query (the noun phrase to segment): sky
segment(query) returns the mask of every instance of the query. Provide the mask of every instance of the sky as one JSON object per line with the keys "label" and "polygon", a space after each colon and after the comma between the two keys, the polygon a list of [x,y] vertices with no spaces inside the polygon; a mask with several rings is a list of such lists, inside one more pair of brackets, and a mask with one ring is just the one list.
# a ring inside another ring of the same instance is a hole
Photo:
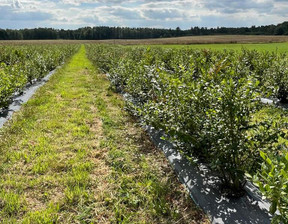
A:
{"label": "sky", "polygon": [[25,28],[48,27],[62,29],[74,29],[87,26],[110,26],[133,27],[172,28],[180,27],[182,29],[188,29],[195,26],[206,27],[245,27],[275,24],[281,23],[288,20],[288,0],[0,0],[0,28],[19,29]]}

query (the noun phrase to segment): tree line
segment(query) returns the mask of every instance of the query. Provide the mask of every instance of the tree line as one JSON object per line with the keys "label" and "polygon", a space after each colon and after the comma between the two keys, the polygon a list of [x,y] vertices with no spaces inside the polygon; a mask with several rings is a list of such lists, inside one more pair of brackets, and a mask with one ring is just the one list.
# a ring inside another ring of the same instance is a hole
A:
{"label": "tree line", "polygon": [[283,23],[276,25],[257,26],[233,28],[229,27],[220,27],[214,28],[200,27],[196,26],[186,30],[182,30],[178,27],[175,29],[147,28],[112,27],[105,26],[89,27],[85,27],[73,30],[67,29],[69,30],[49,28],[18,29],[0,29],[0,40],[18,40],[53,39],[61,39],[84,40],[116,39],[137,39],[158,38],[203,35],[241,35],[288,35],[288,22],[283,22]]}

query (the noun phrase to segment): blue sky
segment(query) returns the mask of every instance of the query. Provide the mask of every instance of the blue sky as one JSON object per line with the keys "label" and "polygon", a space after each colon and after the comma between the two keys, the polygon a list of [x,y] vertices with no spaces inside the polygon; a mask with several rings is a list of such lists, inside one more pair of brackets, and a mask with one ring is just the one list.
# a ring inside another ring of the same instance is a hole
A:
{"label": "blue sky", "polygon": [[24,28],[47,27],[71,29],[87,26],[117,26],[140,27],[175,28],[178,26],[182,29],[186,29],[192,26],[211,27],[223,26],[230,27],[277,24],[282,22],[288,19],[288,0],[0,0],[0,28],[8,28],[17,29]]}

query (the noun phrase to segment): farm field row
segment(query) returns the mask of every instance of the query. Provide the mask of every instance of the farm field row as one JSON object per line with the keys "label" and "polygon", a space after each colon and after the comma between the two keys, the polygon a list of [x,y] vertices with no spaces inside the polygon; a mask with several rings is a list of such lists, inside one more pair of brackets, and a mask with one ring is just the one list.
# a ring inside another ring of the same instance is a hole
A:
{"label": "farm field row", "polygon": [[[179,184],[163,155],[154,148],[143,131],[123,109],[125,104],[116,92],[127,93],[134,98],[134,102],[126,103],[125,108],[144,123],[166,132],[168,140],[173,141],[181,153],[189,159],[204,162],[219,175],[223,183],[222,193],[229,197],[241,197],[244,193],[243,188],[247,178],[254,182],[272,203],[271,212],[279,211],[281,215],[275,217],[275,221],[288,222],[287,195],[288,144],[287,111],[271,106],[263,105],[260,101],[261,97],[271,98],[282,103],[288,103],[288,58],[285,51],[275,50],[275,46],[285,45],[285,43],[250,45],[250,47],[260,46],[258,50],[240,49],[240,45],[230,45],[234,50],[223,50],[224,45],[158,46],[129,46],[86,44],[52,79],[13,119],[1,132],[0,141],[0,173],[3,177],[0,181],[0,221],[9,222],[100,222],[175,222],[181,219],[181,223],[208,222],[204,214],[195,207],[183,189],[178,190]],[[40,78],[49,71],[70,58],[80,45],[32,45],[26,46],[0,46],[2,50],[1,59],[0,107],[6,106],[15,92],[19,94],[26,84]],[[99,71],[108,74],[109,82],[105,75],[98,75]]]}
{"label": "farm field row", "polygon": [[178,223],[210,223],[207,218],[192,202],[184,188],[181,186],[163,154],[154,147],[144,132],[124,109],[124,102],[120,96],[109,89],[109,82],[105,75],[100,75],[93,65],[86,57],[84,47],[51,77],[49,81],[36,94],[13,118],[1,131],[0,140],[0,223]]}
{"label": "farm field row", "polygon": [[74,54],[78,47],[75,45],[63,45],[59,46],[55,45],[34,45],[32,46],[0,46],[0,104],[0,108],[7,106],[15,93],[21,93],[27,84],[32,84],[33,82],[42,78],[50,71],[51,71],[63,63],[73,54]]}
{"label": "farm field row", "polygon": [[136,116],[141,117],[143,122],[165,132],[183,154],[193,160],[197,159],[208,163],[211,169],[218,173],[223,183],[223,193],[229,196],[238,197],[244,194],[243,187],[248,177],[258,185],[263,194],[269,198],[272,203],[270,211],[273,215],[278,208],[281,215],[273,219],[277,221],[282,220],[285,224],[288,220],[287,197],[288,142],[287,137],[287,111],[263,105],[260,101],[261,97],[272,97],[283,103],[288,103],[288,82],[287,55],[273,52],[262,52],[245,50],[239,51],[221,51],[185,49],[171,49],[159,47],[131,47],[96,45],[87,45],[88,57],[100,68],[109,75],[111,86],[115,91],[125,92],[134,98],[133,103],[128,104],[127,109]]}

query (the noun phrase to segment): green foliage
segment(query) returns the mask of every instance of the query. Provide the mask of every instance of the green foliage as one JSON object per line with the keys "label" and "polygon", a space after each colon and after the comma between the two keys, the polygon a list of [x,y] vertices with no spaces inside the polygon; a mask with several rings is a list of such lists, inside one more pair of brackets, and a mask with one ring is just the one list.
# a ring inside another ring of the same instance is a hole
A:
{"label": "green foliage", "polygon": [[288,65],[287,67],[288,60],[286,56],[287,55],[279,55],[273,62],[271,66],[268,70],[269,77],[267,79],[267,83],[272,87],[272,91],[274,88],[274,95],[281,101],[279,102],[287,103],[288,101]]}
{"label": "green foliage", "polygon": [[27,83],[32,84],[35,80],[39,80],[45,76],[49,71],[51,71],[61,64],[77,50],[77,45],[33,45],[31,46],[0,46],[0,108],[7,107],[10,101],[14,94],[22,92]]}
{"label": "green foliage", "polygon": [[251,115],[256,110],[256,106],[258,94],[256,90],[258,86],[258,81],[235,77],[234,71],[232,70],[228,73],[227,73],[219,85],[212,85],[212,97],[211,101],[213,106],[207,112],[206,126],[210,136],[212,137],[211,147],[208,151],[212,159],[211,164],[218,172],[221,176],[225,184],[232,187],[236,191],[241,190],[245,183],[244,174],[249,168],[255,159],[253,155],[253,148],[249,147],[250,139],[246,137],[250,128]]}
{"label": "green foliage", "polygon": [[[282,54],[243,50],[239,52],[233,51],[219,51],[180,49],[175,49],[127,47],[106,47],[108,53],[104,52],[105,46],[88,45],[88,57],[101,68],[108,73],[112,88],[128,93],[135,99],[126,107],[137,116],[141,116],[142,120],[158,129],[163,130],[172,141],[178,145],[181,152],[190,157],[197,157],[208,164],[220,177],[229,195],[234,196],[240,196],[246,182],[245,173],[255,174],[261,167],[262,161],[258,154],[260,150],[276,155],[281,150],[277,144],[279,137],[284,137],[283,125],[270,119],[257,120],[254,116],[261,107],[260,97],[277,97],[283,101],[287,98],[286,93],[288,75],[286,66],[287,56]],[[281,189],[277,189],[282,195],[282,201],[288,202],[286,193]],[[104,61],[109,61],[108,65],[103,65]],[[288,179],[283,173],[283,181]],[[266,196],[275,194],[270,191]],[[113,51],[114,58],[110,57]],[[270,182],[275,184],[274,179]]]}
{"label": "green foliage", "polygon": [[[283,149],[283,151],[277,155],[268,154],[261,151],[260,155],[264,161],[260,170],[257,175],[254,176],[254,181],[258,186],[260,190],[271,202],[270,213],[274,215],[272,223],[288,223],[288,200],[287,196],[288,192],[288,153],[287,149]],[[278,209],[279,213],[276,213]]]}

